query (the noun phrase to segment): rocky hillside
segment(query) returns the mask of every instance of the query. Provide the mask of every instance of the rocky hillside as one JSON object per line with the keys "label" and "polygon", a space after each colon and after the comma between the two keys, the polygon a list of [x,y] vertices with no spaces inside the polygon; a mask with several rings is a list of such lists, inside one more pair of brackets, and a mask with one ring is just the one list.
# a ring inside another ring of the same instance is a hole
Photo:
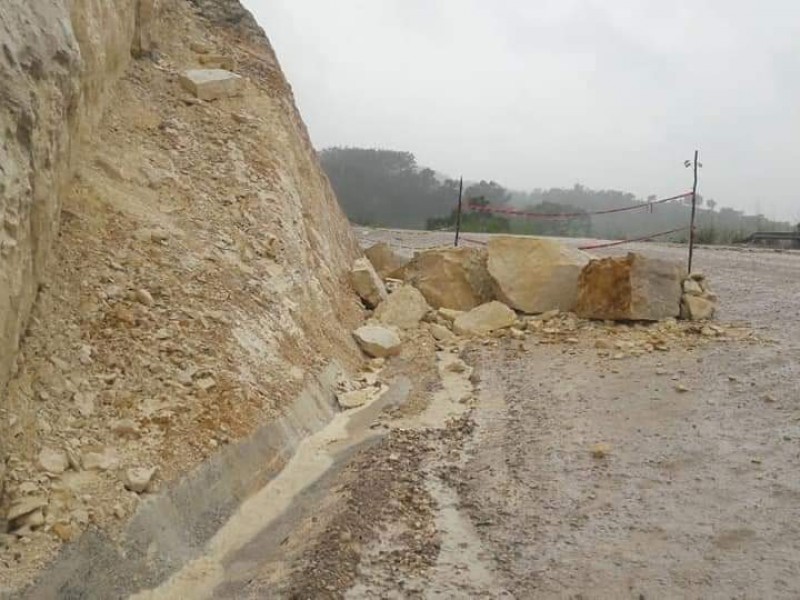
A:
{"label": "rocky hillside", "polygon": [[[358,251],[352,233],[320,168],[286,80],[263,32],[236,0],[68,0],[51,3],[5,0],[0,6],[0,131],[0,402],[0,485],[3,489],[0,534],[0,589],[14,589],[51,557],[61,542],[74,539],[90,524],[111,530],[134,511],[138,497],[130,475],[148,474],[148,490],[167,484],[225,444],[244,436],[279,413],[309,378],[332,359],[353,366],[360,356],[349,334],[362,310],[348,290],[346,273]],[[242,77],[235,93],[204,101],[180,84],[183,71],[220,67]]]}

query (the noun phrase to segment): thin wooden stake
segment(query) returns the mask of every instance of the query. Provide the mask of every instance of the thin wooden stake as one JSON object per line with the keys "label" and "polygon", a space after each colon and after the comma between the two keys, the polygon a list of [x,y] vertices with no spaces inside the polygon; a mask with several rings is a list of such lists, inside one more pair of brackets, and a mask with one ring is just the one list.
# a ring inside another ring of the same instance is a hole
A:
{"label": "thin wooden stake", "polygon": [[460,180],[457,213],[457,218],[454,247],[458,247],[460,234],[462,211],[462,205],[463,183],[463,177],[461,177]]}
{"label": "thin wooden stake", "polygon": [[698,163],[699,151],[695,149],[693,165],[693,177],[692,200],[692,206],[690,230],[689,248],[688,267],[688,273],[692,274],[693,253],[695,237],[695,229],[696,207],[698,180]]}

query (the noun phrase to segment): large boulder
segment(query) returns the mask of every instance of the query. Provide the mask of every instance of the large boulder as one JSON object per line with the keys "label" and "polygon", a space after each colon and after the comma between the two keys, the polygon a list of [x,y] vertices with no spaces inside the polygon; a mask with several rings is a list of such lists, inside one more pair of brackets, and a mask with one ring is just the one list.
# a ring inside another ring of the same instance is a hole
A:
{"label": "large boulder", "polygon": [[678,263],[659,259],[652,259],[636,253],[630,253],[626,256],[593,260],[581,271],[576,313],[583,318],[610,320],[632,320],[655,321],[679,316],[684,271]]}
{"label": "large boulder", "polygon": [[455,319],[453,329],[458,335],[483,335],[498,330],[510,327],[516,322],[516,314],[506,305],[497,301],[491,301],[462,314]]}
{"label": "large boulder", "polygon": [[388,297],[384,284],[376,272],[369,260],[365,258],[359,258],[354,263],[350,273],[350,278],[352,287],[368,307],[373,308],[377,306]]}
{"label": "large boulder", "polygon": [[492,283],[487,271],[485,251],[473,248],[440,248],[419,252],[400,272],[400,277],[421,291],[429,304],[435,308],[444,308],[467,311],[492,299]]}
{"label": "large boulder", "polygon": [[591,258],[583,252],[552,240],[532,238],[499,237],[491,240],[488,245],[487,271],[493,282],[497,299],[522,312],[534,314],[546,312],[551,310],[572,311],[577,301],[578,291],[578,280],[583,269]]}
{"label": "large boulder", "polygon": [[383,358],[395,355],[399,353],[401,349],[401,341],[397,333],[386,327],[371,325],[364,325],[353,332],[353,335],[362,350],[368,355],[375,358]]}
{"label": "large boulder", "polygon": [[375,244],[366,250],[365,254],[381,278],[386,278],[391,277],[408,262],[393,251],[388,244],[384,242],[380,242]]}
{"label": "large boulder", "polygon": [[424,297],[417,289],[409,285],[405,285],[391,294],[378,308],[375,313],[375,317],[382,323],[403,329],[411,329],[417,327],[420,322],[431,309]]}

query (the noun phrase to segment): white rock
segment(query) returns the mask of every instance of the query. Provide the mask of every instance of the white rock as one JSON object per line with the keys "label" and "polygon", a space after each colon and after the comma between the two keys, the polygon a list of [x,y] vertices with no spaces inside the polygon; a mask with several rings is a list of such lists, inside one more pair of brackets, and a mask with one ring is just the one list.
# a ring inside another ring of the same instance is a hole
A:
{"label": "white rock", "polygon": [[46,497],[42,496],[27,496],[13,501],[6,516],[9,521],[14,521],[19,518],[29,514],[35,511],[47,506],[48,502]]}
{"label": "white rock", "polygon": [[356,390],[337,394],[337,400],[340,406],[344,409],[350,409],[359,407],[371,401],[375,396],[378,390],[375,388],[363,388],[365,389]]}
{"label": "white rock", "polygon": [[67,470],[69,464],[67,456],[64,452],[47,447],[43,447],[38,456],[38,464],[40,468],[47,472],[54,474],[60,474]]}
{"label": "white rock", "polygon": [[417,289],[409,285],[405,285],[390,295],[387,300],[380,304],[375,312],[375,317],[383,323],[403,329],[412,329],[418,326],[420,322],[431,309],[424,297]]}
{"label": "white rock", "polygon": [[354,290],[369,308],[374,308],[387,298],[387,293],[384,285],[370,262],[365,258],[360,258],[355,261],[350,273],[350,278],[351,284]]}
{"label": "white rock", "polygon": [[192,69],[182,73],[180,79],[182,87],[200,99],[206,101],[234,96],[243,90],[243,79],[239,75],[223,69]]}
{"label": "white rock", "polygon": [[690,320],[702,320],[711,319],[714,315],[716,311],[716,304],[712,301],[706,298],[689,294],[684,294],[681,299],[681,314],[682,318]]}
{"label": "white rock", "polygon": [[385,327],[373,325],[366,325],[357,329],[353,334],[359,345],[365,353],[372,357],[379,358],[383,358],[395,355],[399,353],[401,348],[401,341],[398,335],[393,331]]}
{"label": "white rock", "polygon": [[147,468],[141,467],[126,469],[123,479],[123,483],[128,490],[138,493],[143,493],[147,491],[157,471],[156,467]]}
{"label": "white rock", "polygon": [[433,323],[429,325],[432,336],[439,341],[452,341],[455,337],[452,331],[443,325],[437,323]]}
{"label": "white rock", "polygon": [[84,392],[76,392],[73,396],[73,400],[80,415],[85,418],[91,416],[95,410],[95,394]]}
{"label": "white rock", "polygon": [[696,296],[700,296],[703,294],[703,290],[700,284],[697,280],[691,278],[684,280],[683,285],[683,293]]}
{"label": "white rock", "polygon": [[454,324],[454,331],[461,335],[481,335],[513,326],[516,321],[516,313],[502,302],[492,301],[463,314],[456,318]]}
{"label": "white rock", "polygon": [[107,471],[116,469],[119,465],[119,458],[113,450],[106,449],[102,452],[85,452],[82,457],[82,462],[84,469],[89,470]]}

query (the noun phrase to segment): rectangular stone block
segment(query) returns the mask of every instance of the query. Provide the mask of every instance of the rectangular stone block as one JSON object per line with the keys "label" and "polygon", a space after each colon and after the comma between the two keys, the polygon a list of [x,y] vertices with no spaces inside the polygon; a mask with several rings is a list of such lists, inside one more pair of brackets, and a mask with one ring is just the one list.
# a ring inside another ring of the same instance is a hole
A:
{"label": "rectangular stone block", "polygon": [[581,271],[576,312],[579,317],[593,319],[608,320],[655,321],[679,316],[684,270],[678,263],[657,259],[651,259],[635,253],[630,253],[626,256],[593,260]]}
{"label": "rectangular stone block", "polygon": [[181,74],[180,81],[182,87],[200,99],[207,101],[236,95],[242,91],[244,81],[241,76],[223,69],[194,69],[188,70]]}

